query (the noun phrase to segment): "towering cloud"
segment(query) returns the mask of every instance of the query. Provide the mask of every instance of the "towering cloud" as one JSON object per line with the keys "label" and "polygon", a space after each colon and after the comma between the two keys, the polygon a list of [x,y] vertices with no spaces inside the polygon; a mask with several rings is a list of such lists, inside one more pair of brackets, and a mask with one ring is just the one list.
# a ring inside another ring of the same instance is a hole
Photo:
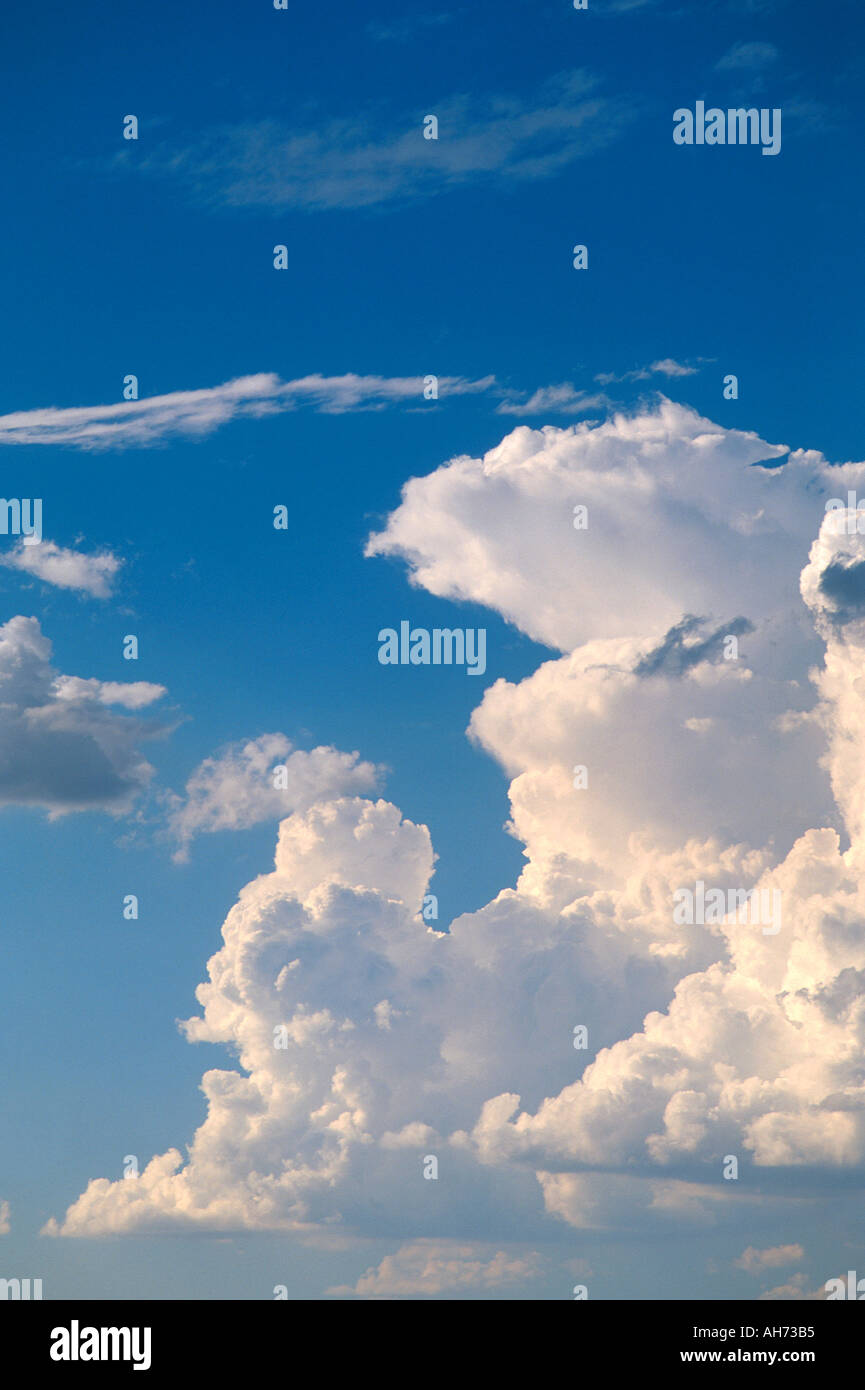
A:
{"label": "towering cloud", "polygon": [[[482,459],[460,458],[406,487],[401,504],[368,549],[406,558],[414,582],[443,597],[483,601],[555,653],[522,683],[493,682],[472,717],[470,733],[511,778],[512,831],[525,844],[526,866],[517,884],[443,934],[429,930],[418,912],[435,864],[429,834],[386,802],[342,795],[301,806],[281,823],[274,867],[242,890],[198,994],[202,1014],[184,1025],[189,1039],[233,1047],[240,1069],[206,1071],[202,1084],[209,1111],[184,1160],[177,1149],[153,1159],[136,1182],[94,1180],[50,1232],[77,1235],[175,1228],[386,1231],[409,1245],[349,1288],[363,1297],[436,1284],[452,1263],[455,1284],[517,1275],[500,1247],[573,1228],[743,1221],[756,1209],[790,1212],[776,1169],[808,1170],[812,1201],[826,1192],[831,1173],[865,1158],[865,913],[861,869],[865,796],[865,609],[857,585],[865,538],[832,532],[824,501],[865,476],[863,464],[832,470],[819,454],[787,451],[663,401],[658,409],[593,427],[516,429]],[[724,890],[770,889],[782,894],[783,928],[773,936],[736,917],[687,927],[673,921],[674,891],[700,880]],[[496,1242],[481,1255],[430,1249],[444,1229],[452,1239]],[[749,1172],[748,1184],[724,1181],[722,1163],[731,1155]],[[439,1183],[423,1181],[426,1155],[439,1159]],[[572,526],[575,505],[588,507],[588,530]]]}

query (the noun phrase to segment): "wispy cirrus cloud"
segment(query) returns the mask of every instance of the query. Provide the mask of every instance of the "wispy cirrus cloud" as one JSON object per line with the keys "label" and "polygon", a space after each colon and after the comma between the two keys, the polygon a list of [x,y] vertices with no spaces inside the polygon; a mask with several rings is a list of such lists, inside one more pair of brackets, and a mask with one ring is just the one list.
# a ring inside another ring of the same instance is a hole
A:
{"label": "wispy cirrus cloud", "polygon": [[689,365],[682,364],[671,358],[663,358],[655,361],[648,365],[619,374],[609,372],[596,374],[595,381],[602,385],[647,380],[656,375],[661,375],[669,379],[680,378],[697,374],[700,368]]}
{"label": "wispy cirrus cloud", "polygon": [[568,414],[582,414],[591,410],[607,408],[611,403],[605,395],[579,390],[570,382],[539,388],[526,398],[502,401],[497,407],[497,414],[520,416],[540,415],[545,413]]}
{"label": "wispy cirrus cloud", "polygon": [[778,57],[778,49],[772,43],[752,41],[735,43],[716,63],[716,69],[720,71],[751,71],[774,62]]}
{"label": "wispy cirrus cloud", "polygon": [[[182,148],[165,143],[144,159],[126,149],[117,156],[116,165],[183,181],[184,187],[211,205],[325,210],[368,207],[440,194],[444,191],[482,181],[528,182],[548,178],[615,141],[634,114],[625,100],[598,95],[598,81],[585,71],[570,71],[547,80],[531,97],[492,95],[480,98],[458,95],[431,101],[423,108],[389,119],[357,112],[313,129],[269,119],[214,129]],[[424,139],[423,119],[433,113],[439,121],[439,139]]]}
{"label": "wispy cirrus cloud", "polygon": [[[673,17],[688,13],[681,3],[671,4],[671,0],[591,0],[591,7],[600,16],[623,15],[635,16],[638,12],[651,11]],[[729,11],[734,13],[755,14],[768,13],[783,8],[789,0],[706,0],[702,8],[707,11]]]}
{"label": "wispy cirrus cloud", "polygon": [[452,22],[457,15],[451,12],[417,13],[389,22],[370,21],[367,26],[367,31],[371,38],[377,42],[404,42],[421,32],[439,28]]}
{"label": "wispy cirrus cloud", "polygon": [[[29,444],[55,444],[91,450],[129,446],[149,446],[175,435],[204,436],[235,419],[268,416],[307,406],[327,414],[374,409],[423,400],[424,377],[387,378],[379,376],[350,374],[328,377],[316,374],[286,382],[273,373],[261,373],[232,380],[215,387],[94,406],[37,409],[0,416],[0,445]],[[460,377],[439,377],[438,392],[449,395],[482,394],[495,386],[494,376],[473,381]],[[53,556],[53,570],[59,574],[62,555]],[[27,566],[37,573],[36,561]]]}
{"label": "wispy cirrus cloud", "polygon": [[[425,393],[430,377],[387,377],[349,373],[338,376],[311,375],[285,382],[275,373],[260,373],[228,381],[217,386],[101,405],[34,409],[0,416],[0,445],[43,444],[93,451],[130,447],[153,447],[173,437],[204,437],[234,420],[265,417],[305,408],[329,414],[416,406],[427,409]],[[458,376],[436,377],[437,399],[475,395],[496,401],[496,414],[521,417],[545,414],[568,416],[609,409],[615,404],[603,392],[587,391],[567,382],[525,390],[506,387],[492,374],[475,379]],[[39,546],[19,547],[2,563],[59,586],[78,589],[97,597],[107,597],[121,562],[107,551],[90,557],[45,541]],[[603,382],[641,380],[655,373],[685,377],[697,371],[665,359],[649,368],[619,376],[608,373],[594,379]]]}

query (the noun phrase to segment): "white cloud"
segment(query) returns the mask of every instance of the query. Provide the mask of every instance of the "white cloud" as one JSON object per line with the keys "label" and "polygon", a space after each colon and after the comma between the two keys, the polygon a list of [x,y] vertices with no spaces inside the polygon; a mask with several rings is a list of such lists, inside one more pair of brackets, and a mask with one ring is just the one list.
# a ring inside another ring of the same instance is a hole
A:
{"label": "white cloud", "polygon": [[674,358],[663,358],[655,361],[649,365],[620,374],[610,373],[597,373],[594,379],[602,385],[648,380],[655,375],[662,375],[668,378],[682,378],[698,374],[699,368],[678,363]]}
{"label": "white cloud", "polygon": [[[352,1202],[352,1168],[377,1133],[400,1129],[400,1117],[413,1118],[408,1092],[401,1099],[388,1094],[405,1029],[381,1030],[374,1006],[386,997],[399,1008],[430,968],[425,958],[433,941],[417,915],[434,860],[428,834],[385,803],[342,798],[290,816],[281,825],[274,872],[249,884],[225,922],[223,948],[211,961],[211,982],[196,991],[204,1013],[184,1025],[190,1041],[233,1042],[247,1075],[210,1069],[202,1080],[210,1115],[191,1146],[189,1165],[175,1149],[150,1161],[135,1182],[95,1181],[67,1214],[63,1234],[176,1227],[294,1229],[328,1217],[336,1200]],[[398,1149],[384,1154],[392,1179],[415,1162]],[[413,1075],[417,1067],[418,1043],[407,1039],[402,1062]],[[274,1028],[286,1027],[288,1047],[275,1048]]]}
{"label": "white cloud", "polygon": [[[578,1081],[541,1105],[534,1115],[519,1111],[517,1095],[506,1093],[486,1104],[473,1134],[478,1153],[492,1162],[519,1155],[532,1163],[621,1164],[646,1160],[661,1167],[743,1149],[757,1167],[859,1164],[865,1156],[865,1102],[855,1041],[865,1004],[865,954],[861,934],[865,900],[856,868],[863,851],[863,761],[855,751],[865,739],[865,712],[858,677],[865,649],[865,622],[856,616],[839,631],[826,624],[827,666],[816,677],[829,752],[827,760],[836,799],[853,843],[842,856],[837,833],[830,829],[808,829],[775,868],[738,875],[740,884],[777,888],[784,904],[784,929],[776,936],[728,919],[723,926],[727,958],[680,980],[669,1008],[647,1015],[642,1030],[599,1054]],[[813,555],[825,552],[827,519]],[[802,583],[806,593],[820,591],[820,579]],[[796,475],[785,472],[787,484],[795,486]]]}
{"label": "white cloud", "polygon": [[308,752],[297,750],[283,734],[270,734],[228,747],[220,756],[205,759],[187,781],[185,798],[173,797],[169,821],[170,831],[180,843],[175,859],[186,860],[191,839],[200,834],[248,828],[266,819],[279,820],[294,811],[308,808],[316,802],[373,789],[379,773],[369,762],[361,762],[357,753],[347,754],[330,747],[319,747]]}
{"label": "white cloud", "polygon": [[736,1267],[740,1268],[751,1274],[760,1274],[768,1269],[801,1262],[804,1258],[804,1249],[798,1244],[787,1245],[761,1249],[749,1246],[735,1262]]}
{"label": "white cloud", "polygon": [[661,374],[671,378],[688,376],[696,374],[698,368],[683,365],[670,358],[654,361],[647,370],[651,374]]}
{"label": "white cloud", "polygon": [[59,674],[51,665],[51,645],[36,619],[17,615],[0,627],[0,805],[27,805],[44,807],[52,817],[68,812],[95,809],[117,812],[128,810],[150,779],[153,770],[138,752],[139,742],[166,732],[166,725],[115,713],[111,705],[135,711],[163,697],[164,687],[148,682],[104,682]]}
{"label": "white cloud", "polygon": [[56,699],[74,705],[92,701],[104,706],[118,705],[131,710],[144,708],[162,697],[166,692],[165,687],[154,683],[141,681],[131,682],[102,681],[94,678],[84,678],[60,675],[56,677],[53,684],[53,692]]}
{"label": "white cloud", "polygon": [[[316,374],[286,382],[271,372],[231,380],[219,386],[97,406],[37,409],[0,416],[0,444],[54,444],[92,450],[133,446],[146,448],[175,435],[203,437],[234,419],[268,416],[306,406],[328,413],[380,408],[388,404],[423,402],[424,377],[389,378],[351,374],[329,377]],[[438,379],[441,396],[484,393],[495,384],[492,376],[476,381],[445,376]],[[65,561],[65,570],[55,557],[54,573],[69,572],[71,561]],[[38,562],[28,555],[29,567],[35,570]],[[71,552],[57,552],[57,556],[65,559]]]}
{"label": "white cloud", "polygon": [[540,1258],[536,1255],[514,1256],[500,1250],[492,1253],[484,1246],[465,1245],[449,1240],[422,1240],[405,1245],[360,1277],[354,1286],[339,1286],[326,1291],[332,1296],[352,1296],[375,1299],[417,1298],[477,1293],[484,1294],[497,1289],[536,1278],[540,1272]]}
{"label": "white cloud", "polygon": [[[528,861],[517,885],[437,934],[418,915],[435,861],[428,833],[387,803],[342,796],[298,809],[281,822],[274,869],[243,888],[198,994],[202,1014],[184,1024],[188,1039],[231,1048],[241,1069],[204,1072],[208,1112],[184,1159],[177,1148],[154,1158],[136,1183],[95,1179],[49,1232],[83,1235],[173,1229],[380,1232],[382,1210],[393,1235],[410,1243],[494,1232],[497,1249],[586,1228],[697,1227],[751,1231],[756,1213],[786,1234],[838,1172],[865,1160],[865,1091],[861,1063],[865,1008],[865,711],[861,672],[865,663],[865,538],[830,534],[824,501],[865,479],[865,464],[830,469],[819,453],[795,451],[781,468],[759,467],[788,451],[663,400],[658,408],[592,427],[517,429],[481,459],[462,457],[410,484],[370,551],[405,557],[415,581],[439,595],[482,602],[559,652],[519,684],[494,680],[472,717],[471,733],[510,776],[511,824]],[[673,893],[700,880],[724,888],[779,890],[784,923],[773,935],[735,918],[688,928],[673,921]],[[729,1153],[748,1164],[748,1184],[724,1183],[720,1164]],[[772,1184],[777,1168],[797,1168],[809,1199]],[[382,1263],[367,1288],[397,1287],[400,1270]],[[427,1153],[439,1157],[441,1181],[426,1185],[420,1169]],[[573,503],[589,504],[589,531],[573,531]],[[724,634],[736,631],[740,656],[725,660]],[[574,764],[589,766],[589,788],[573,787]],[[577,1026],[588,1028],[588,1049],[573,1048]]]}
{"label": "white cloud", "polygon": [[10,1217],[11,1213],[9,1201],[0,1201],[0,1235],[5,1235],[9,1234],[11,1227]]}
{"label": "white cloud", "polygon": [[546,413],[561,414],[583,414],[589,411],[608,407],[610,403],[607,397],[598,393],[594,394],[576,389],[570,382],[538,389],[525,400],[507,400],[500,403],[496,413],[517,416],[541,415]]}
{"label": "white cloud", "polygon": [[821,1286],[811,1291],[807,1291],[807,1282],[805,1274],[799,1273],[792,1276],[787,1283],[773,1288],[760,1294],[757,1301],[819,1301],[826,1300],[828,1296],[825,1287]]}
{"label": "white cloud", "polygon": [[[818,495],[790,482],[802,470],[788,464],[788,485],[779,484],[779,471],[751,467],[762,459],[784,457],[786,446],[765,444],[755,434],[725,429],[664,398],[656,410],[628,416],[619,413],[599,426],[517,428],[480,459],[461,457],[405,485],[402,501],[382,532],[370,539],[366,554],[400,556],[409,564],[412,581],[441,597],[470,600],[492,607],[534,639],[567,653],[591,638],[650,636],[674,627],[686,612],[715,615],[718,619],[765,614],[796,601],[797,576],[783,560],[792,544],[804,550],[814,533],[821,506]],[[588,529],[574,530],[574,506],[588,507]],[[692,563],[698,549],[705,563]]]}
{"label": "white cloud", "polygon": [[26,545],[21,540],[10,555],[0,557],[0,564],[30,575],[57,587],[76,590],[97,598],[110,597],[114,580],[122,561],[108,550],[89,555],[59,546],[54,542],[43,540],[37,545]]}

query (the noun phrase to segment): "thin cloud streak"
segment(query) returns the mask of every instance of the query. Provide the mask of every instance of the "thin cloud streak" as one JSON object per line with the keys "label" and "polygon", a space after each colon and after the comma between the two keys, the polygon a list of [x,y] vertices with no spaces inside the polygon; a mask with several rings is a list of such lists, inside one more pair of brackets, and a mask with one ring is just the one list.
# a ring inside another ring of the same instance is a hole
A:
{"label": "thin cloud streak", "polygon": [[[175,392],[134,401],[121,401],[106,405],[39,409],[0,416],[0,445],[31,444],[63,445],[92,450],[132,446],[150,446],[174,435],[204,436],[235,419],[255,418],[287,412],[305,405],[325,413],[341,413],[423,400],[425,379],[421,377],[389,378],[351,374],[329,377],[316,374],[284,383],[275,373],[263,373],[235,379],[213,388]],[[440,394],[458,395],[484,393],[492,388],[496,379],[490,376],[474,381],[459,377],[438,378]]]}

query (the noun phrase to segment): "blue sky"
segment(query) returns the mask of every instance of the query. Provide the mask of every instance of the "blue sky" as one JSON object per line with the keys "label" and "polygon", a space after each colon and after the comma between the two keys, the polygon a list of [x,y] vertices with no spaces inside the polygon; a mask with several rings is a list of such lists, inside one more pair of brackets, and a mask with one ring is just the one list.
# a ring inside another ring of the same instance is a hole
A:
{"label": "blue sky", "polygon": [[[170,809],[199,765],[231,745],[279,732],[302,750],[329,745],[381,767],[379,790],[432,837],[442,927],[514,887],[525,861],[519,839],[507,834],[509,776],[465,730],[486,689],[501,677],[515,685],[568,647],[493,605],[411,586],[406,553],[365,557],[367,537],[384,530],[405,485],[459,456],[480,457],[512,431],[654,409],[659,391],[721,427],[840,462],[861,457],[862,317],[851,311],[862,271],[860,12],[840,3],[831,23],[812,3],[591,3],[584,14],[562,0],[507,0],[461,8],[229,5],[68,6],[50,3],[4,17],[2,339],[0,450],[5,497],[42,497],[46,539],[79,556],[108,552],[122,562],[105,598],[12,568],[0,569],[4,619],[37,618],[57,672],[105,682],[145,681],[166,688],[161,700],[121,717],[154,721],[137,746],[154,770],[129,804],[70,810],[75,771],[54,767],[49,800],[4,791],[1,1003],[6,1102],[0,1140],[0,1196],[12,1207],[3,1272],[43,1278],[47,1297],[268,1297],[274,1283],[303,1298],[346,1287],[408,1240],[434,1238],[380,1212],[342,1245],[277,1231],[170,1230],[54,1239],[37,1235],[98,1177],[120,1179],[126,1154],[149,1158],[188,1143],[205,1116],[202,1071],[236,1064],[226,1047],[190,1046],[174,1023],[196,1013],[195,991],[240,889],[271,868],[278,818],[195,837],[180,863]],[[809,1289],[844,1265],[855,1183],[791,1238],[757,1211],[751,1229],[572,1229],[548,1214],[540,1231],[532,1182],[511,1175],[521,1213],[510,1231],[467,1176],[464,1199],[442,1217],[441,1238],[518,1251],[510,1283],[463,1286],[463,1296],[569,1297],[570,1261],[591,1266],[592,1297],[739,1297],[760,1291],[734,1263],[746,1246],[804,1245]],[[350,375],[396,383],[432,374],[455,383],[433,403],[395,386],[360,386],[355,407],[335,388],[270,398],[273,410],[186,432],[174,396],[269,373],[282,383]],[[477,681],[454,669],[381,668],[375,636],[406,617],[421,626],[487,627],[488,671]],[[672,110],[698,102],[783,109],[783,150],[679,148],[671,140]],[[104,448],[93,431],[92,408],[119,402],[129,372],[145,398],[168,396],[166,422],[144,442],[130,433]],[[78,436],[40,412],[87,408]],[[426,114],[440,113],[439,141],[421,138]],[[137,664],[121,658],[127,632],[141,641]],[[574,244],[589,246],[589,271],[572,269]],[[122,920],[127,893],[140,897],[139,921]],[[739,400],[722,399],[724,374],[738,375]],[[121,138],[126,114],[139,117],[138,141]],[[288,247],[289,269],[273,269],[273,246]],[[288,506],[288,530],[272,528],[275,505]],[[533,394],[566,382],[572,389],[556,400]],[[575,589],[575,609],[605,597]],[[517,1262],[541,1252],[541,1274]]]}

